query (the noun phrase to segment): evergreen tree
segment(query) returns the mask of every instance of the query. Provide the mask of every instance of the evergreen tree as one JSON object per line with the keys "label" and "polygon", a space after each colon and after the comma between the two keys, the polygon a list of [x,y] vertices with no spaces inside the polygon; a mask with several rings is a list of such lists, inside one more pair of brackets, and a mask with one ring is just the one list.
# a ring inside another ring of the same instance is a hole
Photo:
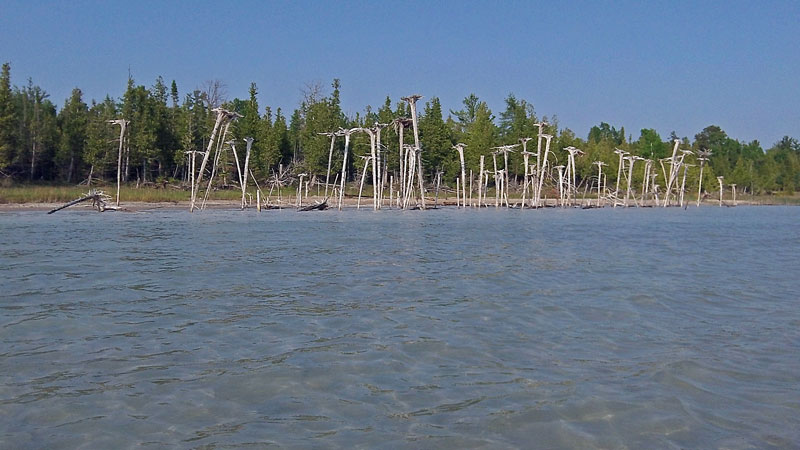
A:
{"label": "evergreen tree", "polygon": [[621,145],[624,140],[624,126],[618,132],[615,127],[611,126],[605,122],[601,122],[599,126],[593,126],[590,130],[588,137],[588,142],[600,142],[606,140],[613,142],[616,145]]}
{"label": "evergreen tree", "polygon": [[33,84],[30,78],[27,86],[21,89],[15,89],[13,95],[14,99],[15,119],[17,123],[15,138],[17,151],[12,165],[14,171],[20,175],[27,174],[28,180],[33,180],[34,176],[41,174],[40,166],[44,163],[48,167],[52,165],[52,157],[57,138],[55,106],[48,99],[49,95],[40,87]]}
{"label": "evergreen tree", "polygon": [[424,166],[433,171],[443,169],[447,180],[460,174],[460,165],[454,156],[452,135],[443,119],[440,101],[437,97],[433,97],[425,106],[423,115],[419,119],[420,139],[423,150],[422,157],[425,162]]}
{"label": "evergreen tree", "polygon": [[[500,123],[498,129],[501,142],[508,145],[518,144],[522,138],[537,136],[538,129],[533,125],[537,122],[533,106],[524,100],[517,100],[513,94],[509,94],[505,100],[506,106],[506,110],[500,114]],[[521,148],[516,152],[509,154],[510,174],[524,174],[523,159],[520,154]]]}
{"label": "evergreen tree", "polygon": [[642,129],[640,133],[640,137],[634,146],[635,153],[640,156],[656,160],[670,156],[671,146],[661,140],[661,138],[655,129]]}
{"label": "evergreen tree", "polygon": [[462,142],[466,144],[465,153],[465,161],[468,167],[477,173],[479,168],[480,155],[486,155],[485,168],[491,169],[491,147],[496,146],[497,132],[492,113],[488,106],[485,102],[481,101],[476,104],[473,121],[466,127],[464,138]]}
{"label": "evergreen tree", "polygon": [[302,170],[310,174],[322,175],[326,174],[329,149],[329,138],[321,133],[334,131],[343,125],[343,115],[340,108],[339,91],[340,86],[337,78],[332,84],[335,92],[329,97],[308,96],[306,102],[301,106],[302,124],[299,129],[299,142],[302,155]]}
{"label": "evergreen tree", "polygon": [[14,126],[15,114],[10,81],[10,63],[4,63],[0,75],[0,175],[9,169],[15,157],[16,149],[16,143]]}
{"label": "evergreen tree", "polygon": [[61,176],[70,184],[81,169],[83,160],[87,136],[88,109],[82,98],[81,89],[75,88],[59,114],[59,125],[61,136],[58,156],[59,164],[63,171]]}
{"label": "evergreen tree", "polygon": [[118,147],[119,127],[113,125],[108,122],[117,118],[117,110],[115,102],[108,95],[103,103],[94,102],[88,112],[87,135],[84,157],[86,163],[93,167],[93,177],[100,178],[105,177],[114,178],[116,174]]}
{"label": "evergreen tree", "polygon": [[462,136],[466,134],[468,129],[476,120],[478,106],[481,103],[478,97],[473,93],[469,94],[462,102],[464,109],[457,111],[450,110],[451,115],[456,116],[457,130],[456,128],[457,134],[456,136],[457,140],[463,140]]}

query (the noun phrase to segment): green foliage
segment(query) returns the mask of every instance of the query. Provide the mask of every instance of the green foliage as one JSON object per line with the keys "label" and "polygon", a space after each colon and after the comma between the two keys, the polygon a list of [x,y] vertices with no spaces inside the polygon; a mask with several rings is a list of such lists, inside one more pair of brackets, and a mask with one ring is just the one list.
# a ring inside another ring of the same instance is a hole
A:
{"label": "green foliage", "polygon": [[624,126],[619,131],[614,127],[605,122],[601,122],[600,126],[593,126],[590,130],[588,137],[588,141],[591,142],[598,143],[602,141],[609,141],[616,145],[620,145],[625,141],[624,132]]}
{"label": "green foliage", "polygon": [[13,103],[11,95],[10,72],[10,63],[4,63],[0,75],[0,171],[4,171],[8,169],[14,159],[16,147],[14,128],[15,109]]}
{"label": "green foliage", "polygon": [[87,164],[94,167],[94,177],[102,177],[106,174],[115,174],[117,165],[118,153],[119,126],[113,125],[107,122],[118,117],[117,106],[110,97],[106,97],[103,103],[93,103],[88,113],[87,138],[84,158]]}
{"label": "green foliage", "polygon": [[[44,90],[29,80],[24,87],[11,87],[10,66],[7,62],[0,73],[0,176],[7,180],[28,180],[81,182],[92,169],[95,183],[116,179],[119,128],[107,122],[121,117],[130,121],[126,143],[131,152],[123,159],[125,180],[149,181],[174,177],[189,180],[187,150],[206,151],[215,117],[208,102],[221,101],[223,87],[218,81],[184,94],[182,103],[176,82],[167,83],[159,76],[149,89],[129,81],[121,98],[106,97],[102,102],[86,101],[76,88],[58,111]],[[250,166],[258,178],[265,179],[281,164],[295,164],[294,170],[325,176],[331,139],[323,134],[345,128],[391,123],[395,118],[411,116],[407,103],[387,97],[376,110],[370,107],[348,118],[341,111],[341,84],[335,79],[327,96],[319,86],[308,86],[300,106],[287,118],[280,109],[259,106],[257,85],[251,83],[247,99],[234,99],[224,106],[243,115],[232,127],[228,138],[240,139],[254,137]],[[539,120],[531,103],[509,94],[497,120],[486,103],[472,93],[463,99],[462,108],[444,117],[438,97],[430,97],[419,117],[425,175],[429,179],[436,170],[444,170],[446,182],[460,175],[457,153],[451,146],[458,141],[466,144],[465,155],[468,170],[478,171],[480,155],[486,155],[486,168],[491,168],[492,146],[518,143],[521,138],[534,138],[528,145],[533,152],[538,131],[534,124]],[[757,194],[786,193],[800,190],[800,143],[787,135],[765,152],[758,141],[741,142],[728,136],[719,126],[710,125],[695,135],[693,142],[683,137],[681,149],[691,148],[695,155],[686,155],[686,162],[696,165],[687,170],[687,185],[697,186],[699,175],[698,151],[712,151],[703,173],[703,186],[711,192],[717,187],[716,176],[723,176],[726,185],[737,184],[737,192]],[[553,136],[550,165],[565,163],[564,146],[576,146],[586,153],[576,159],[578,180],[591,182],[598,170],[593,161],[605,161],[608,184],[616,183],[618,158],[614,151],[617,147],[651,160],[663,187],[663,171],[658,160],[672,155],[673,141],[663,140],[656,130],[643,128],[637,141],[626,139],[625,130],[603,122],[589,130],[586,142],[568,128],[560,128],[556,115],[542,120],[551,124],[543,131]],[[380,142],[387,168],[392,171],[399,169],[397,132],[392,128],[383,129]],[[369,138],[363,133],[353,135],[351,152],[356,155],[369,152]],[[335,142],[332,165],[337,172],[341,164],[344,138],[338,137]],[[522,175],[521,155],[510,154],[511,175]],[[644,163],[638,162],[634,171],[634,184],[641,185]],[[355,157],[348,173],[355,176],[352,166],[363,164]],[[413,131],[405,130],[406,144],[412,141]],[[673,132],[670,139],[679,137]]]}
{"label": "green foliage", "polygon": [[632,146],[632,153],[647,158],[655,160],[671,156],[671,145],[662,141],[660,135],[653,129],[642,129],[639,138]]}
{"label": "green foliage", "polygon": [[497,128],[494,122],[494,116],[486,103],[481,101],[475,106],[474,117],[471,123],[466,127],[462,142],[466,144],[465,153],[465,160],[468,168],[477,173],[479,169],[480,155],[486,155],[485,167],[491,167],[491,148],[497,144]]}
{"label": "green foliage", "polygon": [[426,103],[423,115],[419,118],[420,140],[424,151],[422,155],[425,166],[429,172],[442,168],[445,172],[445,179],[454,178],[460,171],[460,164],[455,156],[455,151],[451,148],[454,144],[451,131],[443,120],[440,100],[434,96],[430,101]]}
{"label": "green foliage", "polygon": [[61,176],[70,184],[82,165],[87,137],[88,109],[82,98],[82,93],[80,89],[74,88],[71,96],[66,102],[59,115],[58,119],[61,135],[59,150],[56,157],[62,170]]}
{"label": "green foliage", "polygon": [[456,131],[458,140],[463,140],[462,136],[466,134],[468,129],[476,120],[478,106],[480,101],[474,93],[469,94],[462,102],[464,109],[457,111],[450,110],[451,114],[456,117],[457,123]]}

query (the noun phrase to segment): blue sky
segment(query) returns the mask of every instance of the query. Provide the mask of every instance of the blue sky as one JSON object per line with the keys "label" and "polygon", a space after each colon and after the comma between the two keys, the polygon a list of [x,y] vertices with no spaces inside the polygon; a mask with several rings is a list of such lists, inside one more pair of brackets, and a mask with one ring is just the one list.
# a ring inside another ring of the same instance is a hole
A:
{"label": "blue sky", "polygon": [[440,97],[444,110],[461,108],[461,99],[474,92],[497,114],[504,108],[504,98],[510,93],[533,104],[538,115],[558,115],[559,123],[585,139],[590,127],[604,121],[637,137],[641,128],[655,128],[665,140],[671,131],[691,138],[709,124],[719,125],[732,137],[744,141],[759,140],[766,149],[786,134],[800,139],[800,1],[618,1],[614,2],[460,1],[421,2],[245,1],[212,2],[190,1],[111,1],[29,2],[2,0],[0,4],[0,61],[11,63],[13,85],[24,85],[30,76],[60,106],[73,87],[81,88],[87,100],[122,96],[129,70],[137,83],[151,86],[158,75],[177,82],[181,96],[213,78],[227,84],[229,97],[246,98],[250,81],[258,84],[260,105],[291,111],[298,106],[304,85],[318,82],[327,88],[333,78],[341,79],[343,108],[351,116],[369,104],[377,108],[388,94],[394,101],[411,93]]}

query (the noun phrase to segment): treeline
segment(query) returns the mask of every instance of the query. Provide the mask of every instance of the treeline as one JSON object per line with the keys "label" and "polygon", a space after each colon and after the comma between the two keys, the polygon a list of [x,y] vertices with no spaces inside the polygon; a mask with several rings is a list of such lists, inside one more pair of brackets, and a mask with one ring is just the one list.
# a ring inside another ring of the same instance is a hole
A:
{"label": "treeline", "polygon": [[[306,87],[300,106],[287,117],[282,110],[259,106],[257,85],[251,83],[248,99],[225,99],[224,85],[214,81],[181,96],[175,80],[168,85],[160,76],[150,88],[130,80],[122,97],[87,101],[76,87],[59,111],[45,90],[29,81],[24,86],[12,86],[10,65],[5,63],[0,74],[0,177],[5,185],[22,182],[80,183],[89,178],[110,181],[116,179],[119,129],[108,121],[123,118],[131,122],[127,129],[123,179],[140,183],[188,180],[188,151],[205,151],[215,117],[211,109],[220,106],[243,115],[232,125],[228,139],[254,138],[250,165],[257,179],[268,179],[280,165],[297,173],[325,176],[331,139],[323,133],[345,128],[361,127],[411,116],[407,103],[389,98],[376,110],[369,106],[353,117],[347,117],[340,108],[340,80],[334,80],[329,95],[319,86]],[[505,109],[496,114],[473,93],[463,100],[462,109],[443,112],[439,99],[432,96],[419,106],[419,126],[425,175],[429,181],[441,170],[445,182],[453,183],[460,170],[457,153],[451,147],[458,142],[466,143],[465,156],[467,167],[477,173],[481,154],[489,156],[494,146],[518,143],[521,138],[538,136],[536,122],[547,122],[543,132],[553,135],[551,167],[566,161],[564,147],[576,146],[586,153],[577,160],[578,180],[590,180],[596,171],[593,161],[606,161],[609,184],[616,181],[618,159],[615,147],[652,160],[671,156],[675,132],[666,141],[653,129],[642,129],[637,139],[604,122],[590,129],[585,140],[567,128],[560,128],[557,117],[537,116],[532,104],[511,94],[505,100]],[[725,183],[754,194],[793,192],[800,187],[800,142],[787,136],[765,151],[758,141],[741,142],[728,136],[720,127],[711,125],[696,134],[693,140],[683,137],[682,149],[713,151],[704,173],[703,185],[714,188],[717,176],[724,176]],[[398,135],[389,127],[380,136],[390,170],[398,170]],[[509,170],[512,178],[525,175],[520,151],[510,154]],[[352,144],[354,155],[369,153],[369,138],[363,134],[354,134]],[[334,167],[341,167],[344,139],[335,142]],[[222,163],[223,179],[234,169],[230,154]],[[688,172],[687,184],[696,185],[699,172],[695,166]],[[640,185],[643,174],[636,170],[633,183]],[[535,151],[536,139],[530,141],[528,151]],[[353,166],[364,164],[360,158],[353,158]],[[412,142],[411,131],[406,133],[406,142]]]}

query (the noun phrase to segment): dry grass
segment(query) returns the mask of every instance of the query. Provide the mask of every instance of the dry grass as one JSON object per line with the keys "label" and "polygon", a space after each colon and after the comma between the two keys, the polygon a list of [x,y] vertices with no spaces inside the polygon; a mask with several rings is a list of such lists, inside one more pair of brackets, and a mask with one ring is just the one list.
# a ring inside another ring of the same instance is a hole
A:
{"label": "dry grass", "polygon": [[[71,185],[61,186],[19,185],[0,188],[0,204],[49,203],[65,203],[85,195],[90,189],[85,186],[75,186]],[[147,202],[152,203],[188,201],[190,197],[190,191],[169,186],[165,188],[125,186],[121,188],[120,197],[122,202]],[[800,205],[800,193],[790,194],[762,195],[757,196],[745,195],[737,195],[737,199],[743,204],[772,205]],[[211,192],[209,200],[239,200],[242,192],[237,189],[219,189]],[[283,198],[290,198],[296,196],[296,188],[288,186],[280,190]],[[358,183],[348,183],[346,191],[347,195],[354,197],[358,195]],[[115,200],[116,190],[114,186],[98,187]],[[363,197],[368,199],[372,195],[370,187],[365,185]],[[712,204],[716,199],[712,196],[704,200],[704,204]],[[487,194],[487,199],[494,201],[492,189]],[[277,190],[273,190],[271,198],[275,200],[278,196]],[[265,197],[270,189],[262,187],[262,193]],[[730,193],[726,193],[724,201],[730,203]],[[248,190],[252,195],[256,194],[252,185]],[[443,189],[440,193],[440,200],[446,197]],[[311,195],[316,194],[316,189],[308,190]],[[689,197],[689,203],[694,204],[694,198]],[[434,193],[429,190],[427,194],[430,198]],[[515,199],[520,196],[510,195]],[[448,197],[453,197],[452,192]]]}
{"label": "dry grass", "polygon": [[[19,186],[0,188],[0,204],[18,203],[64,203],[80,197],[88,192],[90,188],[83,186],[32,186]],[[120,199],[124,202],[167,202],[188,201],[190,197],[190,191],[168,187],[166,189],[150,187],[122,187],[120,191]],[[238,200],[241,196],[241,192],[237,190],[217,190],[212,191],[209,198],[213,200]],[[112,187],[98,188],[115,199],[116,190],[113,186]]]}

